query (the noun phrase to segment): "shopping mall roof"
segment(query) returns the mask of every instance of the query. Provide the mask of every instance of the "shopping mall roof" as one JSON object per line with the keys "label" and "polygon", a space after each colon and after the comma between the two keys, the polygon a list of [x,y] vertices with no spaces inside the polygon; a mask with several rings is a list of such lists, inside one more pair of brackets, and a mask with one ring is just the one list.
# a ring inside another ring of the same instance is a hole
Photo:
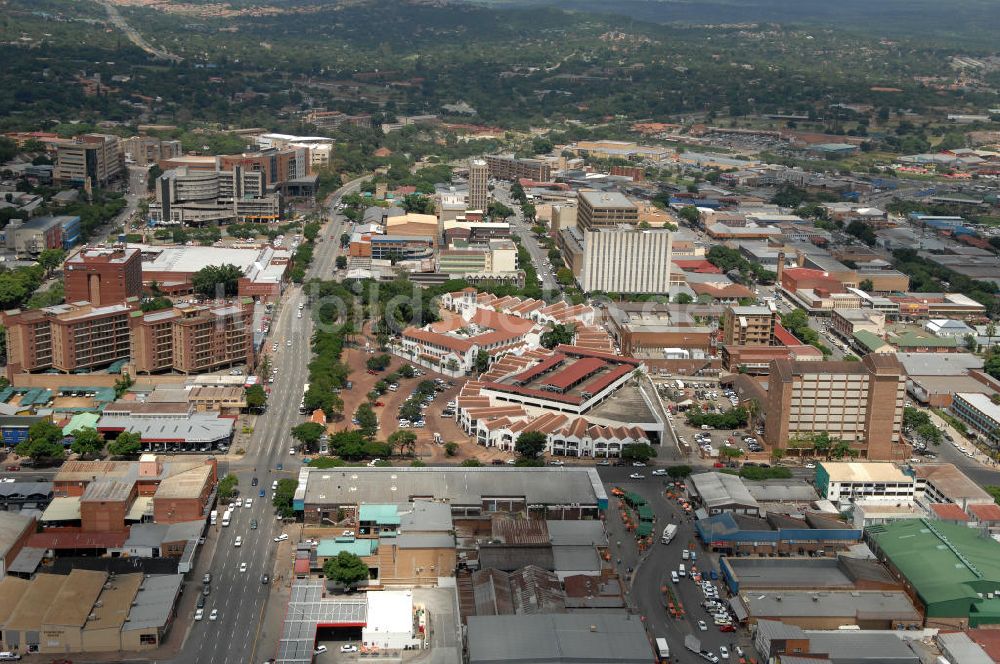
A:
{"label": "shopping mall roof", "polygon": [[912,478],[904,474],[898,467],[891,463],[867,462],[822,462],[819,467],[825,471],[831,482],[912,482]]}

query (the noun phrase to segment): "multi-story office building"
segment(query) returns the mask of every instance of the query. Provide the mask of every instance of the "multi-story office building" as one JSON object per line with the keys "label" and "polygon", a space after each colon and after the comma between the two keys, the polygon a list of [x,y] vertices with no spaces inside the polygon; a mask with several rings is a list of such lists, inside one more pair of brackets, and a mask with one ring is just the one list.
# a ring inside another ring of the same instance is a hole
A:
{"label": "multi-story office building", "polygon": [[578,197],[577,224],[582,231],[586,231],[601,228],[610,228],[623,224],[635,225],[638,221],[638,207],[624,195],[616,192],[580,191]]}
{"label": "multi-story office building", "polygon": [[131,308],[125,304],[97,307],[85,302],[59,305],[26,311],[15,310],[3,314],[3,322],[7,330],[7,356],[9,373],[40,371],[51,369],[66,372],[104,367],[120,360],[127,360],[130,355],[130,326]]}
{"label": "multi-story office building", "polygon": [[219,307],[199,306],[176,307],[172,309],[149,313],[133,322],[133,361],[136,371],[144,373],[172,370],[185,373],[198,373],[236,364],[249,364],[253,358],[252,308],[246,300]]}
{"label": "multi-story office building", "polygon": [[722,317],[723,343],[727,345],[752,346],[767,346],[772,344],[775,328],[778,321],[778,312],[772,303],[768,306],[731,306],[726,309]]}
{"label": "multi-story office building", "polygon": [[85,134],[72,139],[56,143],[56,163],[53,176],[54,182],[58,185],[82,186],[89,182],[94,187],[105,187],[122,176],[124,165],[122,146],[117,136],[100,134]]}
{"label": "multi-story office building", "polygon": [[88,301],[97,306],[114,303],[120,303],[131,297],[140,297],[142,293],[142,263],[139,249],[122,246],[86,248],[67,260],[64,267],[66,302]]}
{"label": "multi-story office building", "polygon": [[669,289],[671,264],[672,234],[667,230],[599,229],[601,230],[584,232],[582,266],[578,280],[583,291],[592,292],[642,294],[649,293],[666,293]]}
{"label": "multi-story office building", "polygon": [[489,191],[488,189],[489,171],[487,163],[481,159],[474,159],[469,162],[469,176],[468,180],[469,192],[467,203],[468,210],[478,210],[483,212],[487,211]]}
{"label": "multi-story office building", "polygon": [[36,256],[46,249],[60,249],[67,248],[73,245],[67,243],[67,232],[73,233],[73,243],[79,239],[80,216],[45,216],[23,221],[16,219],[11,220],[5,229],[6,247],[14,252],[20,257],[30,258]]}
{"label": "multi-story office building", "polygon": [[164,140],[156,137],[142,136],[137,136],[124,139],[123,144],[125,159],[139,166],[146,166],[155,164],[162,160],[177,158],[183,154],[182,143],[178,140]]}
{"label": "multi-story office building", "polygon": [[311,169],[310,148],[302,146],[296,147],[287,146],[282,148],[272,148],[236,155],[224,155],[219,157],[219,166],[221,171],[235,171],[240,168],[245,172],[262,173],[264,177],[263,186],[269,191],[283,183],[310,175]]}
{"label": "multi-story office building", "polygon": [[164,173],[155,184],[156,201],[150,204],[149,211],[150,218],[154,223],[167,224],[218,224],[232,222],[273,222],[278,220],[282,214],[281,195],[276,193],[268,193],[266,172],[245,170],[237,165],[232,171],[214,171],[192,170],[185,167],[173,169]]}
{"label": "multi-story office building", "polygon": [[769,446],[776,448],[793,448],[806,445],[797,442],[820,433],[848,442],[861,457],[873,460],[891,460],[894,445],[900,442],[905,391],[905,371],[897,359],[892,355],[869,354],[859,362],[835,361],[798,361],[779,359],[772,363],[768,379],[764,409],[766,414],[764,439]]}
{"label": "multi-story office building", "polygon": [[979,434],[988,440],[993,447],[1000,445],[1000,407],[990,399],[987,395],[979,393],[955,393],[951,406],[951,411]]}
{"label": "multi-story office building", "polygon": [[454,242],[450,248],[441,250],[438,254],[439,271],[458,276],[469,274],[508,274],[517,270],[517,249],[513,242],[506,240],[493,240],[485,244],[471,244],[460,240]]}
{"label": "multi-story office building", "polygon": [[487,155],[485,159],[491,177],[504,180],[515,181],[523,178],[539,182],[546,182],[551,180],[551,165],[546,161],[534,159],[522,159],[516,158],[512,155]]}

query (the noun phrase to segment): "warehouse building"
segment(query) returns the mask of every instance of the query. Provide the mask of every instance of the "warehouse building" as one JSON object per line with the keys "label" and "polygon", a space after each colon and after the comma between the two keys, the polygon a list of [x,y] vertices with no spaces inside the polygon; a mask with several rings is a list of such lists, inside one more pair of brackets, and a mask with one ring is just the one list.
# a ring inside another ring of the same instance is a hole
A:
{"label": "warehouse building", "polygon": [[304,467],[300,470],[298,486],[293,501],[294,510],[303,512],[306,524],[317,525],[329,522],[340,510],[356,512],[365,504],[384,504],[387,496],[394,496],[394,502],[406,502],[418,499],[443,501],[449,504],[454,518],[478,518],[495,513],[520,513],[543,515],[549,519],[597,519],[608,504],[607,495],[595,468],[478,468],[456,467],[400,468],[352,468],[349,472],[341,470],[321,470]]}
{"label": "warehouse building", "polygon": [[739,599],[748,617],[748,623],[752,625],[761,620],[774,620],[806,629],[837,629],[844,626],[854,626],[869,630],[918,629],[922,624],[922,617],[903,590],[889,591],[781,590],[768,592],[754,591],[741,594]]}
{"label": "warehouse building", "polygon": [[873,550],[904,583],[904,587],[925,614],[927,627],[965,628],[1000,624],[1000,542],[984,536],[979,530],[937,521],[923,519],[902,521],[868,528],[866,538]]}
{"label": "warehouse building", "polygon": [[183,575],[159,575],[127,574],[115,576],[112,584],[107,572],[76,569],[67,575],[39,574],[30,581],[8,576],[0,582],[0,638],[4,650],[23,653],[36,652],[46,655],[91,652],[144,651],[158,648],[174,618],[174,606],[180,594]]}

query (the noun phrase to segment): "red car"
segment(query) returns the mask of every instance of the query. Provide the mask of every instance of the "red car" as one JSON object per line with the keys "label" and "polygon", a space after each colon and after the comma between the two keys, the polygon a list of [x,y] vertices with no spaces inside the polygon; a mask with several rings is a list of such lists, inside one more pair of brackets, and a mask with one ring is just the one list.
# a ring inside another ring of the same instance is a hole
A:
{"label": "red car", "polygon": [[376,375],[377,372],[373,370],[369,369],[368,368],[367,373],[370,375]]}
{"label": "red car", "polygon": [[385,405],[384,402],[378,401],[374,403],[374,406],[378,407],[382,407]]}
{"label": "red car", "polygon": [[6,470],[11,472],[16,471],[20,471],[21,469],[19,465],[8,465],[7,467],[6,465]]}
{"label": "red car", "polygon": [[722,632],[735,632],[736,630],[735,626],[731,624],[725,624],[727,625],[723,625],[719,626],[719,631]]}

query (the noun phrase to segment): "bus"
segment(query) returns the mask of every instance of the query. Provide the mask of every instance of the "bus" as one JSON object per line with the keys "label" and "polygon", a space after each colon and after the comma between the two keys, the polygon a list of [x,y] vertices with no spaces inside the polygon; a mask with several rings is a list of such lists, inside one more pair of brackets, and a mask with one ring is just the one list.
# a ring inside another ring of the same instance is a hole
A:
{"label": "bus", "polygon": [[306,394],[309,390],[309,384],[305,382],[303,389],[303,393],[302,398],[300,402],[299,410],[300,414],[306,414],[306,403],[305,405]]}

